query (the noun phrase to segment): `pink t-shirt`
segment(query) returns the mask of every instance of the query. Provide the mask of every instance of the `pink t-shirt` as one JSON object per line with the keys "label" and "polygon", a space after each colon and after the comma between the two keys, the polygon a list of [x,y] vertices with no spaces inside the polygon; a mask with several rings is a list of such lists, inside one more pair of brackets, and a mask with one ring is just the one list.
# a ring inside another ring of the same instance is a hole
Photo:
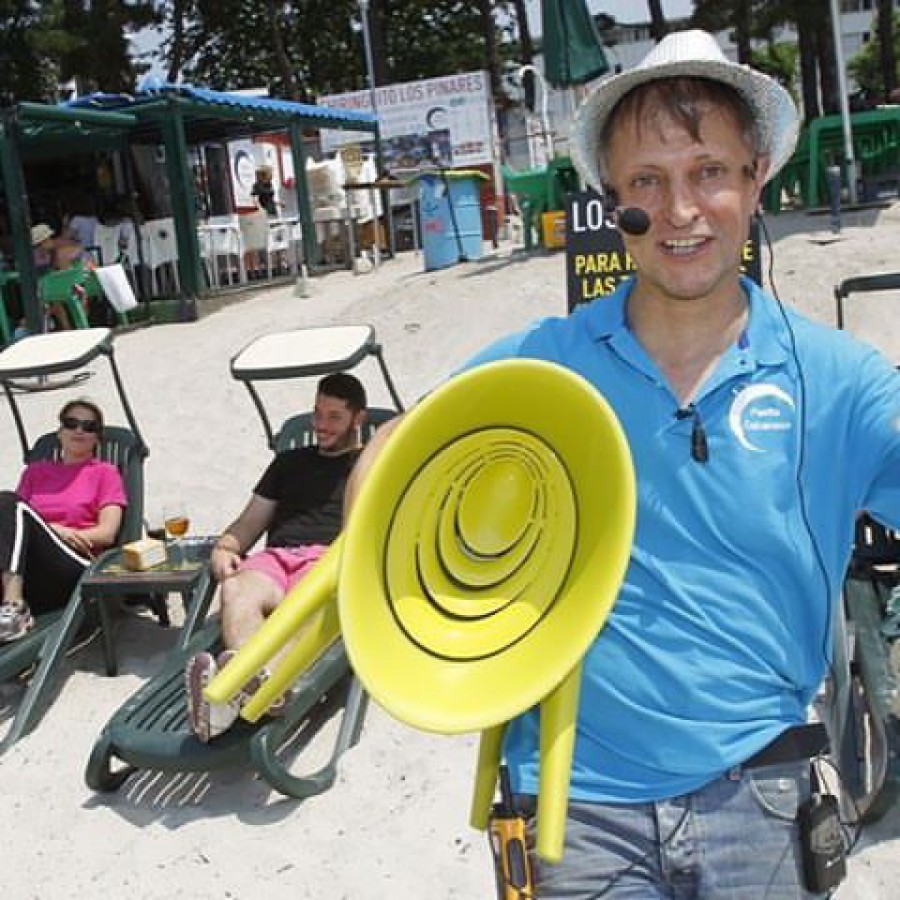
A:
{"label": "pink t-shirt", "polygon": [[49,523],[82,529],[97,525],[101,508],[110,505],[127,506],[127,499],[119,470],[109,463],[94,458],[83,463],[68,465],[54,461],[38,461],[26,466],[17,489],[17,494],[28,503]]}

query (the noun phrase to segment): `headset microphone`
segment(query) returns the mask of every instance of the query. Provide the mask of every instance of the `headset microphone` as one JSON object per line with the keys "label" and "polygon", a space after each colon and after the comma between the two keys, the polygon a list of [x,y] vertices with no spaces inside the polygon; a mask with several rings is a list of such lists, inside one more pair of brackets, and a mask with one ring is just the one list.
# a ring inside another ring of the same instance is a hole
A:
{"label": "headset microphone", "polygon": [[624,232],[633,236],[640,236],[646,234],[650,227],[650,217],[646,211],[637,207],[621,207],[618,203],[618,197],[614,189],[606,186],[603,193],[603,204],[605,212],[610,215],[615,215],[617,226]]}
{"label": "headset microphone", "polygon": [[617,224],[620,229],[630,235],[635,236],[640,236],[646,234],[650,227],[650,217],[646,211],[637,207],[628,207],[624,208],[617,208]]}

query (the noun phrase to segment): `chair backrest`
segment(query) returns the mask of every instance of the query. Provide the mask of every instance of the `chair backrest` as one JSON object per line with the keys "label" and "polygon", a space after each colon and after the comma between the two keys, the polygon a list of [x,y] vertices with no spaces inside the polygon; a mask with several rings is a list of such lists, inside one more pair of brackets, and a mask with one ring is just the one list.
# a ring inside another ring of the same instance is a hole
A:
{"label": "chair backrest", "polygon": [[158,219],[146,221],[140,228],[144,261],[149,268],[153,269],[168,263],[175,262],[178,258],[177,243],[174,220],[171,216]]}
{"label": "chair backrest", "polygon": [[83,285],[89,272],[79,265],[62,270],[47,272],[38,279],[38,295],[44,303],[51,303],[66,302],[71,296],[74,287]]}
{"label": "chair backrest", "polygon": [[118,238],[120,254],[125,257],[128,263],[133,266],[138,264],[138,248],[140,239],[139,234],[138,227],[133,219],[127,218],[120,221],[118,228]]}
{"label": "chair backrest", "polygon": [[101,264],[110,265],[118,261],[119,253],[120,224],[108,225],[101,223],[96,223],[94,231],[94,241],[99,248],[101,257]]}
{"label": "chair backrest", "polygon": [[266,250],[268,245],[268,217],[264,209],[255,212],[242,214],[238,217],[243,250]]}
{"label": "chair backrest", "polygon": [[864,276],[854,276],[843,280],[836,285],[834,290],[836,303],[836,323],[838,328],[844,328],[844,315],[843,302],[850,294],[860,292],[874,292],[900,290],[900,272],[893,272]]}
{"label": "chair backrest", "polygon": [[[140,538],[143,530],[144,478],[143,468],[146,450],[130,429],[114,426],[105,426],[103,439],[98,448],[97,457],[116,466],[121,473],[128,501],[116,543],[126,543]],[[59,459],[61,450],[57,434],[52,432],[43,435],[36,441],[26,457],[28,462]]]}
{"label": "chair backrest", "polygon": [[289,249],[291,240],[290,223],[273,223],[269,225],[267,239],[267,249],[271,252]]}
{"label": "chair backrest", "polygon": [[[288,418],[282,425],[275,438],[275,452],[278,453],[298,447],[310,446],[315,443],[315,435],[312,425],[312,413],[303,413]],[[367,443],[375,432],[377,428],[398,414],[396,410],[386,408],[370,407],[367,411],[367,415],[361,437],[363,443]]]}
{"label": "chair backrest", "polygon": [[240,251],[240,237],[239,216],[231,214],[210,216],[206,222],[207,228],[203,232],[208,238],[209,253],[217,255],[238,255]]}

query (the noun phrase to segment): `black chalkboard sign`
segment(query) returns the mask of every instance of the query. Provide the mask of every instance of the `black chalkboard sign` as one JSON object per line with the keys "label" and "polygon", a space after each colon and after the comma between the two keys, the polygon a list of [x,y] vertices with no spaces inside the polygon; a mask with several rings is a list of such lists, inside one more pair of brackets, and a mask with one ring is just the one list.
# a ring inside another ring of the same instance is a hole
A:
{"label": "black chalkboard sign", "polygon": [[[566,256],[568,308],[570,312],[576,306],[613,293],[623,278],[635,271],[634,263],[612,218],[604,213],[602,198],[591,190],[570,194],[567,199],[566,220]],[[754,218],[751,222],[750,234],[744,250],[743,271],[761,285],[761,261],[758,221]]]}

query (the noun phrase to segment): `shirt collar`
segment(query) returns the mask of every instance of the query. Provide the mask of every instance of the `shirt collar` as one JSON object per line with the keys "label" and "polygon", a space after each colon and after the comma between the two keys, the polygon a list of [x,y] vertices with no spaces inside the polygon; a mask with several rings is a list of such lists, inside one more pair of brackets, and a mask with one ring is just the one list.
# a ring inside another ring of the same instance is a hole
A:
{"label": "shirt collar", "polygon": [[[789,345],[786,336],[787,323],[775,300],[750,278],[741,275],[740,283],[748,298],[749,308],[749,322],[742,336],[740,350],[758,365],[780,365],[787,359]],[[613,294],[595,300],[584,308],[585,326],[592,339],[596,341],[609,341],[623,336],[623,332],[631,336],[626,317],[626,302],[635,284],[633,276],[624,280]]]}

